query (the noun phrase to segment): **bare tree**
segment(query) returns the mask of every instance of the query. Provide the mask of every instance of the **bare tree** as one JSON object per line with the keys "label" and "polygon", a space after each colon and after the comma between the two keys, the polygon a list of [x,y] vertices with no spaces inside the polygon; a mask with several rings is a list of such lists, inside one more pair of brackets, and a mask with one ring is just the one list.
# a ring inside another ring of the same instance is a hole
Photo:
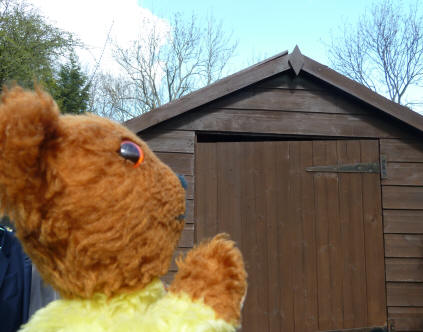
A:
{"label": "bare tree", "polygon": [[377,92],[385,95],[395,102],[410,106],[412,103],[406,101],[406,91],[412,86],[421,86],[423,75],[423,18],[419,13],[417,3],[405,10],[400,2],[395,2],[391,0],[383,0],[372,5],[370,10],[360,17],[355,26],[347,25],[343,26],[343,33],[339,38],[332,37],[329,53],[329,59],[333,67],[340,72]]}
{"label": "bare tree", "polygon": [[97,112],[121,121],[151,110],[206,85],[222,77],[225,72],[228,62],[233,55],[237,46],[237,42],[232,41],[232,35],[225,33],[221,23],[217,23],[211,15],[205,25],[194,15],[186,21],[180,14],[176,14],[170,24],[169,31],[159,30],[155,25],[149,27],[149,32],[127,46],[123,46],[115,43],[114,56],[125,74],[119,78],[109,75],[103,76],[97,87],[102,89],[101,93],[97,92],[98,102],[101,98],[103,102],[92,106]]}
{"label": "bare tree", "polygon": [[91,78],[90,89],[90,98],[88,108],[88,112],[93,112],[101,116],[113,119],[117,121],[122,122],[127,119],[132,118],[140,114],[141,110],[137,108],[134,97],[135,93],[132,82],[125,77],[113,75],[102,72],[98,72]]}

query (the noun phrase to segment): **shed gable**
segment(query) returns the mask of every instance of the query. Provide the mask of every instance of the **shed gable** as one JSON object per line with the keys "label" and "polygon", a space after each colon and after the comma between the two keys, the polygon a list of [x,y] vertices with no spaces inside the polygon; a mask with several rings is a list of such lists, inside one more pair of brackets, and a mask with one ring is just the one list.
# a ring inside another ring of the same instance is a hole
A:
{"label": "shed gable", "polygon": [[391,117],[380,111],[305,73],[295,76],[292,72],[287,71],[242,89],[202,106],[156,125],[154,129],[213,132],[250,133],[272,135],[296,135],[345,137],[390,138],[403,137],[405,133],[409,131],[404,124],[398,121],[392,121]]}
{"label": "shed gable", "polygon": [[[423,274],[423,187],[423,153],[422,134],[418,126],[413,126],[399,118],[303,70],[296,76],[292,70],[284,70],[267,78],[249,85],[158,122],[138,133],[158,155],[161,159],[177,172],[185,175],[188,181],[187,202],[187,223],[181,239],[179,252],[184,252],[200,240],[201,234],[197,234],[196,213],[195,195],[196,175],[202,165],[196,165],[197,141],[212,140],[270,140],[336,140],[369,139],[379,143],[380,153],[387,161],[387,177],[381,180],[380,192],[382,205],[386,275],[385,284],[387,291],[387,320],[395,323],[397,331],[423,330]],[[172,263],[172,271],[167,278],[171,279],[176,266]],[[404,112],[412,112],[400,106]],[[418,115],[409,115],[412,120]],[[152,112],[162,112],[166,109]]]}

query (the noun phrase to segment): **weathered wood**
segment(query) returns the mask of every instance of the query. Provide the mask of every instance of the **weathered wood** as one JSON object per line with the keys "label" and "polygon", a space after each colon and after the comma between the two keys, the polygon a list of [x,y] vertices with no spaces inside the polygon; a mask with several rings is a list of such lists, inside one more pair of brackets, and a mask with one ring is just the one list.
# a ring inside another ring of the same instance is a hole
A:
{"label": "weathered wood", "polygon": [[301,302],[298,307],[299,313],[295,310],[298,316],[295,327],[297,331],[315,331],[319,326],[318,291],[317,293],[318,281],[318,277],[316,273],[317,264],[316,259],[316,234],[315,215],[314,211],[315,205],[315,201],[313,174],[303,171],[308,167],[313,165],[313,142],[309,141],[303,141],[301,142],[293,143],[299,157],[297,166],[293,162],[291,166],[299,171],[299,186],[297,190],[298,194],[297,198],[299,202],[300,212],[299,221],[297,229],[299,236],[299,256],[302,262],[298,266],[298,274],[295,278],[302,283],[297,283],[297,290],[298,294],[296,303]]}
{"label": "weathered wood", "polygon": [[184,178],[187,184],[186,194],[186,198],[189,199],[193,199],[194,197],[194,176],[189,175],[185,175]]}
{"label": "weathered wood", "polygon": [[[273,166],[265,169],[261,173],[262,181],[264,190],[263,195],[264,205],[264,221],[266,228],[267,243],[265,245],[267,250],[268,276],[268,287],[269,297],[268,301],[270,310],[268,318],[269,322],[269,331],[281,331],[282,327],[281,316],[280,312],[282,307],[283,300],[281,296],[281,283],[282,281],[280,273],[283,264],[281,260],[279,245],[279,224],[277,221],[280,216],[278,212],[278,206],[274,202],[276,197],[282,199],[278,184],[279,172],[284,171]],[[276,157],[279,153],[278,148],[278,144],[274,142],[266,142],[264,145],[265,147],[261,152],[260,158],[264,165],[271,165],[277,163]]]}
{"label": "weathered wood", "polygon": [[289,54],[289,57],[288,62],[290,66],[297,76],[298,76],[304,64],[304,59],[298,46],[296,46],[291,54]]}
{"label": "weathered wood", "polygon": [[[324,173],[314,175],[317,248],[317,264],[319,279],[318,278],[319,326],[320,330],[328,330],[343,326],[343,286],[341,280],[344,278],[343,273],[343,244],[340,219],[339,216],[339,195],[338,191],[339,183],[339,179],[337,174]],[[336,141],[315,141],[313,144],[313,165],[335,164],[338,162]]]}
{"label": "weathered wood", "polygon": [[240,182],[240,168],[243,161],[242,151],[240,149],[242,143],[234,142],[231,143],[223,142],[216,143],[216,156],[215,154],[217,173],[217,185],[220,194],[217,195],[217,206],[218,212],[217,221],[217,225],[218,232],[225,232],[229,234],[234,241],[240,244],[242,243],[242,227],[241,223],[242,213],[241,203]]}
{"label": "weathered wood", "polygon": [[[239,219],[242,231],[241,238],[242,238],[241,249],[245,258],[246,265],[249,276],[249,296],[247,296],[244,309],[244,316],[243,331],[256,331],[261,329],[268,330],[268,315],[269,309],[267,287],[267,250],[262,249],[266,242],[265,224],[260,203],[257,199],[259,194],[261,182],[257,182],[259,169],[257,162],[260,154],[260,149],[254,143],[247,142],[243,143],[222,143],[225,144],[234,145],[232,151],[238,160],[239,164],[243,166],[239,170],[239,181],[231,182],[237,187],[238,195],[242,199],[239,203],[240,210],[242,214]],[[225,218],[220,221],[220,228],[227,228],[234,229],[233,225],[228,225],[224,226],[224,224],[232,224],[232,220]],[[230,175],[229,170],[234,163],[227,161],[228,170],[221,172],[222,176],[226,175]],[[218,193],[230,200],[234,199],[230,197],[227,197],[221,189]],[[220,165],[222,168],[225,164]],[[253,232],[249,231],[253,228]]]}
{"label": "weathered wood", "polygon": [[305,291],[304,276],[304,269],[303,271],[304,259],[303,254],[305,254],[303,246],[303,240],[301,213],[302,206],[301,191],[301,175],[303,171],[300,167],[300,142],[294,142],[288,142],[289,146],[289,165],[290,167],[289,171],[288,186],[289,194],[288,203],[291,208],[288,211],[287,218],[291,221],[289,222],[290,232],[290,240],[292,243],[292,249],[291,254],[296,261],[291,266],[290,264],[293,275],[293,281],[292,285],[294,293],[293,309],[294,313],[294,322],[295,328],[296,330],[298,325],[298,331],[305,331],[305,326],[304,322],[305,318],[304,311],[305,311],[304,300],[302,292]]}
{"label": "weathered wood", "polygon": [[297,76],[293,73],[289,71],[282,74],[262,81],[252,86],[252,88],[267,89],[278,89],[301,90],[316,90],[321,91],[328,87],[326,85],[322,84],[322,82],[311,78],[306,76],[302,73]]}
{"label": "weathered wood", "polygon": [[203,111],[193,112],[185,115],[183,119],[173,119],[162,125],[169,129],[180,129],[187,130],[243,132],[270,134],[303,135],[333,136],[348,137],[398,137],[405,134],[403,132],[391,124],[376,117],[371,116],[332,114],[323,114],[292,112],[272,111],[247,111],[227,109],[208,109]]}
{"label": "weathered wood", "polygon": [[387,258],[385,262],[386,266],[386,281],[405,282],[423,282],[423,259],[407,258]]}
{"label": "weathered wood", "polygon": [[179,248],[192,248],[194,244],[194,225],[192,224],[186,224],[181,234],[181,236],[178,245]]}
{"label": "weathered wood", "polygon": [[[339,173],[340,215],[344,247],[343,253],[344,257],[343,288],[344,302],[343,306],[344,310],[344,328],[351,328],[367,325],[367,313],[366,282],[365,247],[363,223],[362,186],[360,174],[351,174]],[[350,164],[360,160],[360,141],[337,141],[338,162],[341,164]]]}
{"label": "weathered wood", "polygon": [[417,306],[415,307],[423,306],[423,283],[399,283],[387,282],[387,302],[388,306]]}
{"label": "weathered wood", "polygon": [[[381,212],[382,208],[380,189],[380,174],[361,174],[362,188],[363,216],[364,228],[365,250],[366,281],[367,283],[366,287],[368,307],[367,316],[369,326],[380,326],[385,324],[387,319],[385,296],[385,268],[383,259],[384,255],[383,242],[383,225]],[[361,162],[366,163],[371,163],[378,162],[379,156],[379,145],[377,140],[368,141],[360,141],[361,151]]]}
{"label": "weathered wood", "polygon": [[290,177],[287,175],[290,174],[290,150],[288,142],[274,142],[276,150],[274,167],[278,175],[276,179],[277,189],[276,201],[277,215],[274,221],[278,229],[276,246],[278,247],[277,254],[279,261],[279,267],[280,289],[278,296],[281,303],[278,314],[280,315],[281,329],[279,330],[295,331],[295,317],[293,304],[295,300],[294,295],[294,276],[291,268],[287,268],[288,266],[292,267],[297,263],[296,258],[293,254],[295,243],[291,240],[286,239],[293,239],[293,226],[296,221],[290,216],[292,208],[291,204],[292,200],[289,189],[290,183]]}
{"label": "weathered wood", "polygon": [[417,113],[412,111],[408,108],[400,105],[378,94],[362,85],[311,59],[305,56],[303,70],[317,78],[319,78],[326,82],[363,101],[406,123],[422,132],[423,130],[423,117]]}
{"label": "weathered wood", "polygon": [[[249,274],[249,291],[244,310],[244,331],[253,331],[274,328],[292,331],[315,331],[324,326],[328,329],[375,325],[372,321],[382,322],[386,321],[384,282],[380,193],[378,203],[378,182],[359,174],[341,174],[348,176],[339,181],[340,174],[329,174],[309,173],[304,170],[313,164],[313,160],[327,160],[336,163],[365,160],[369,161],[378,160],[377,141],[341,141],[323,142],[301,141],[282,141],[278,142],[225,142],[197,144],[197,164],[215,164],[200,176],[197,170],[197,200],[203,207],[197,206],[197,218],[201,218],[199,212],[207,205],[216,207],[217,221],[206,227],[198,221],[197,233],[209,236],[221,231],[229,231],[240,244]],[[319,147],[326,145],[330,147],[329,155]],[[217,179],[207,186],[210,175]],[[336,212],[335,204],[341,210]],[[366,264],[367,253],[370,260]],[[368,234],[365,239],[365,228]]]}
{"label": "weathered wood", "polygon": [[386,156],[388,161],[393,162],[423,162],[423,144],[419,141],[406,140],[392,139],[380,139],[380,146],[381,154]]}
{"label": "weathered wood", "polygon": [[383,205],[384,209],[411,209],[409,210],[423,209],[423,187],[397,186],[383,186],[382,190],[383,196]]}
{"label": "weathered wood", "polygon": [[[288,63],[290,56],[285,52],[276,56],[228,77],[218,81],[204,88],[198,90],[141,116],[128,121],[124,124],[129,128],[135,132],[139,132],[189,111],[192,111],[206,104],[233,93],[266,79],[285,72],[289,71],[290,67]],[[322,81],[326,85],[332,85],[338,92],[342,91],[344,95],[349,95],[358,100],[364,105],[366,103],[379,110],[397,119],[415,129],[415,133],[423,132],[423,117],[407,108],[391,101],[363,86],[332,70],[325,66],[318,63],[311,59],[306,57],[301,57],[304,61],[302,72]]]}
{"label": "weathered wood", "polygon": [[388,307],[388,319],[394,321],[395,325],[395,331],[423,331],[423,307]]}
{"label": "weathered wood", "polygon": [[185,223],[194,223],[194,200],[186,200],[186,204],[185,219]]}
{"label": "weathered wood", "polygon": [[423,234],[423,211],[415,210],[384,210],[383,214],[384,216],[384,233],[410,233]]}
{"label": "weathered wood", "polygon": [[382,331],[386,331],[385,326],[375,326],[371,327],[355,328],[342,329],[332,330],[320,330],[316,332],[370,332],[375,331],[376,328],[378,328],[377,331],[381,331],[378,329],[382,329]]}
{"label": "weathered wood", "polygon": [[423,258],[423,235],[407,234],[385,234],[385,257],[398,257]]}
{"label": "weathered wood", "polygon": [[257,82],[273,76],[289,68],[288,59],[286,56],[287,52],[283,52],[273,57],[232,75],[218,81],[204,88],[200,89],[150,112],[146,113],[139,117],[129,120],[125,124],[129,129],[137,133],[143,130],[188,111],[248,86]]}
{"label": "weathered wood", "polygon": [[195,201],[197,202],[195,212],[196,226],[196,243],[199,243],[200,241],[217,233],[217,212],[218,208],[217,203],[218,195],[216,153],[216,143],[196,143],[196,184]]}
{"label": "weathered wood", "polygon": [[183,175],[194,175],[194,154],[178,153],[174,153],[161,152],[155,154],[176,173]]}
{"label": "weathered wood", "polygon": [[317,113],[351,114],[368,114],[366,110],[356,104],[349,102],[344,98],[342,99],[332,94],[325,91],[290,90],[278,89],[265,89],[251,88],[239,92],[233,96],[229,96],[213,103],[208,107],[213,108],[221,108],[251,110],[270,110],[300,112]]}
{"label": "weathered wood", "polygon": [[405,163],[387,162],[387,178],[382,180],[382,185],[402,185],[419,186],[423,186],[423,163],[411,163],[409,162]]}
{"label": "weathered wood", "polygon": [[140,137],[147,142],[148,146],[155,152],[171,152],[190,153],[194,153],[194,147],[195,133],[192,131],[178,131],[154,129],[151,129],[140,133]]}

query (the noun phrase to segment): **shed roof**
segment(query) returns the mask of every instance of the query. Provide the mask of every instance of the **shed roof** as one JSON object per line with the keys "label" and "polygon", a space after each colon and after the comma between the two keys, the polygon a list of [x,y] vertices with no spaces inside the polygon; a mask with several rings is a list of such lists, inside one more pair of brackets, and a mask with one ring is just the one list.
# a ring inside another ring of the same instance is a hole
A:
{"label": "shed roof", "polygon": [[423,117],[417,113],[406,107],[392,101],[378,94],[364,86],[342,75],[326,66],[321,64],[306,56],[302,55],[298,46],[296,46],[292,53],[283,52],[236,73],[217,81],[212,84],[200,89],[162,106],[125,122],[125,125],[131,130],[137,133],[165,121],[201,106],[270,77],[291,70],[297,75],[301,72],[305,72],[312,76],[321,80],[399,120],[413,127],[421,132],[423,131]]}

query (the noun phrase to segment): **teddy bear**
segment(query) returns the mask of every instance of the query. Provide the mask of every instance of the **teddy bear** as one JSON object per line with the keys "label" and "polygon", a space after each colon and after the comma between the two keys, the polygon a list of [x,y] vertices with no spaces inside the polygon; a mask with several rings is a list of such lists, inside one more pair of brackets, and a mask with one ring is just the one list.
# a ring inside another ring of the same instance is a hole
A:
{"label": "teddy bear", "polygon": [[81,115],[61,115],[52,97],[40,88],[31,91],[15,86],[2,92],[0,108],[0,196],[1,212],[10,216],[16,227],[16,234],[26,252],[46,282],[52,285],[61,297],[35,313],[27,324],[21,327],[21,332],[150,331],[235,331],[240,325],[242,303],[247,290],[246,273],[241,252],[226,234],[218,234],[212,239],[200,243],[185,256],[177,259],[178,271],[169,287],[165,287],[159,277],[166,274],[184,224],[185,202],[185,190],[178,176],[155,155],[139,137],[120,124],[91,114]]}

